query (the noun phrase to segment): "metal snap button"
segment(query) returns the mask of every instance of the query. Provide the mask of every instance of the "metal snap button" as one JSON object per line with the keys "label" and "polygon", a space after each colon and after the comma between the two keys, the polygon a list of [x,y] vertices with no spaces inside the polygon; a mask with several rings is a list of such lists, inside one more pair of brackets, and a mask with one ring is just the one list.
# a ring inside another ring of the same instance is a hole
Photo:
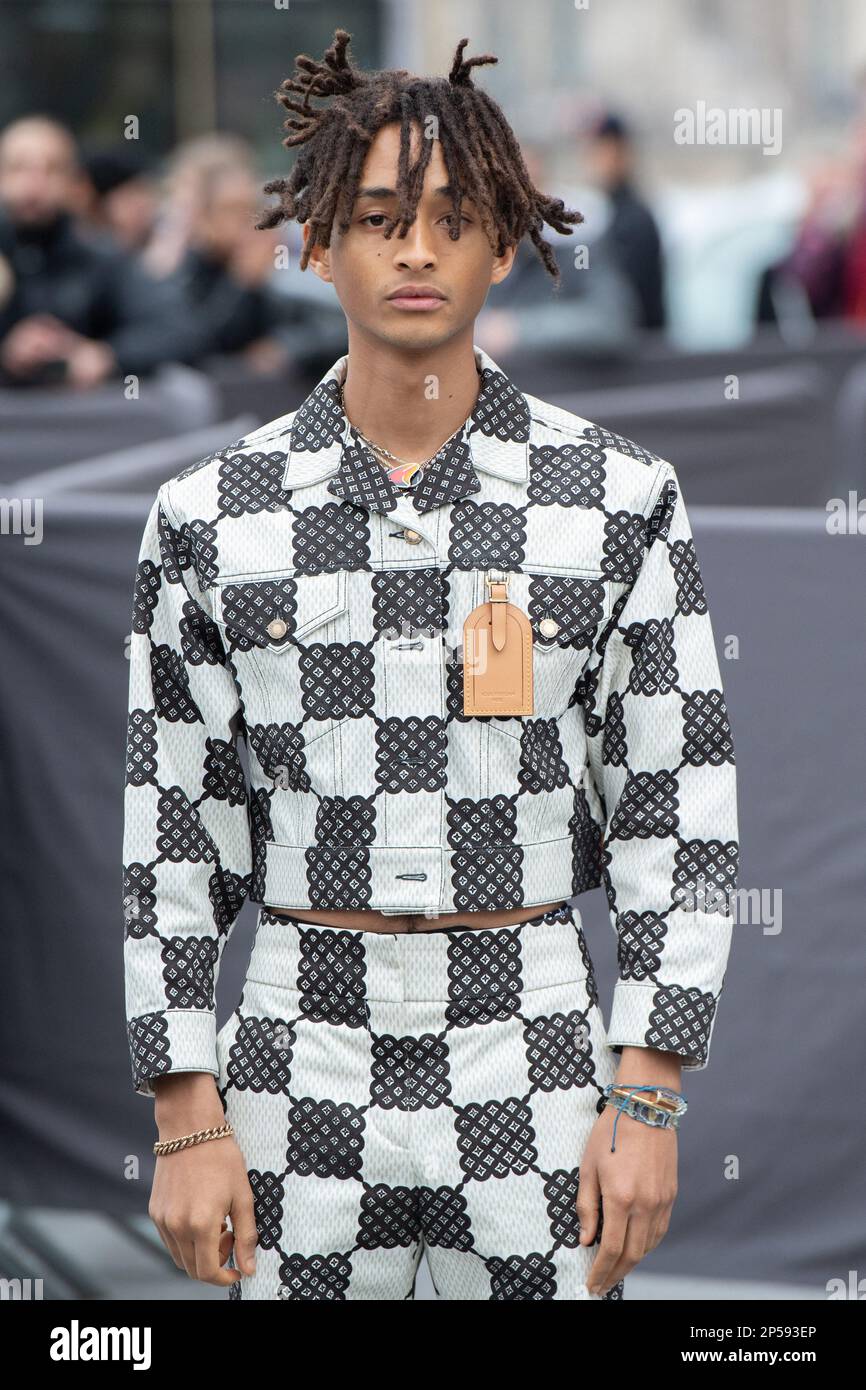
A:
{"label": "metal snap button", "polygon": [[274,618],[267,626],[266,630],[270,637],[277,639],[282,638],[287,633],[287,624],[280,618]]}
{"label": "metal snap button", "polygon": [[552,637],[556,635],[560,629],[560,625],[553,619],[549,617],[546,617],[539,622],[539,629],[542,635],[546,637]]}
{"label": "metal snap button", "polygon": [[405,528],[403,531],[403,538],[410,543],[417,543],[421,541],[422,537],[418,532],[410,528]]}

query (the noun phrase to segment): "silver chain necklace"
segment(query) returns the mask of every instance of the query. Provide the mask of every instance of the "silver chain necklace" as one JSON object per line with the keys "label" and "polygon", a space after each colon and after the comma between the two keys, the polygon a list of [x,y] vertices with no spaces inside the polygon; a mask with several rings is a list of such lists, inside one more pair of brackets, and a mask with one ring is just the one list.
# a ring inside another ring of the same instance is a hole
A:
{"label": "silver chain necklace", "polygon": [[[383,446],[377,444],[361,432],[359,428],[349,422],[354,433],[375,453],[392,460],[395,465],[413,469],[411,476],[402,486],[410,486],[420,474],[426,468],[437,458],[454,438],[464,430],[469,417],[467,417],[429,459],[417,464],[401,458]],[[348,418],[345,405],[343,390],[343,383],[340,383],[340,399],[344,415]]]}

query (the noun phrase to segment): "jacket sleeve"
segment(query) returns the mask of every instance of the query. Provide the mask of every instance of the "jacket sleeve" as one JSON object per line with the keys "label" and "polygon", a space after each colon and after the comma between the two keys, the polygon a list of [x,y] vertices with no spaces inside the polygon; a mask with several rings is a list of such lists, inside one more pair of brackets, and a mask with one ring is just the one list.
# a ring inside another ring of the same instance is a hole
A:
{"label": "jacket sleeve", "polygon": [[608,1046],[619,1052],[624,1044],[678,1053],[685,1068],[702,1070],[707,1064],[713,1027],[729,954],[739,855],[734,750],[707,601],[680,483],[672,466],[665,461],[641,526],[639,566],[635,580],[619,600],[607,631],[603,657],[588,696],[587,719],[590,771],[602,804],[604,827],[602,874],[617,944],[618,972],[607,1033]]}
{"label": "jacket sleeve", "polygon": [[218,630],[204,607],[194,571],[189,527],[178,525],[165,483],[159,490],[146,523],[137,566],[130,650],[128,735],[124,797],[123,863],[124,959],[127,1024],[135,1093],[153,1097],[153,1079],[176,1071],[208,1071],[217,1076],[214,992],[222,951],[250,888],[252,868],[248,786],[235,741],[243,723],[237,689]]}

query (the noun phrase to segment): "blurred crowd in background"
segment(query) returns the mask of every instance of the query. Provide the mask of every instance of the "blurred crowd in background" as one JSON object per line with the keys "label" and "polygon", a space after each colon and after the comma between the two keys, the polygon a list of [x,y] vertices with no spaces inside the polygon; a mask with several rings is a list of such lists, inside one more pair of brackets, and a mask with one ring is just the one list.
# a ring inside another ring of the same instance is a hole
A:
{"label": "blurred crowd in background", "polygon": [[[336,314],[324,286],[311,275],[289,285],[276,267],[277,243],[287,246],[287,234],[255,230],[264,202],[252,152],[241,138],[223,133],[191,139],[160,163],[145,158],[133,140],[109,147],[81,150],[72,132],[51,117],[37,114],[16,119],[0,133],[0,361],[5,385],[28,386],[66,382],[79,387],[93,386],[116,374],[147,374],[166,361],[197,364],[215,355],[242,353],[253,370],[275,370]],[[298,260],[294,243],[287,258],[289,273]]]}
{"label": "blurred crowd in background", "polygon": [[[250,143],[232,132],[191,137],[163,157],[145,155],[136,140],[84,147],[61,121],[36,111],[16,118],[0,132],[0,379],[5,387],[67,384],[86,389],[116,375],[145,374],[167,361],[199,365],[216,356],[241,355],[252,372],[274,373],[316,351],[344,351],[345,322],[332,288],[298,267],[302,233],[293,222],[267,232],[254,228],[268,202],[261,192],[265,177]],[[604,350],[645,333],[666,333],[670,268],[659,218],[642,186],[637,135],[620,112],[599,109],[575,133],[574,207],[593,197],[594,216],[566,237],[545,229],[560,262],[561,282],[555,289],[530,243],[524,243],[508,279],[492,289],[480,321],[484,344],[493,355],[516,346]],[[756,268],[752,323],[784,323],[790,316],[831,317],[866,325],[866,120],[857,116],[833,159],[821,159],[803,173],[803,212],[783,254]],[[527,143],[526,158],[538,186],[547,186],[543,156]],[[575,247],[591,241],[589,265],[576,265]]]}
{"label": "blurred crowd in background", "polygon": [[[66,381],[85,388],[118,373],[145,374],[167,359],[196,365],[216,355],[241,354],[252,371],[273,371],[345,325],[333,289],[298,267],[302,239],[296,223],[265,232],[254,227],[265,205],[253,149],[239,135],[216,133],[186,140],[164,160],[147,160],[135,141],[81,150],[72,132],[50,116],[34,114],[14,120],[0,135],[0,360],[6,384],[29,385]],[[551,345],[598,339],[617,327],[663,328],[664,320],[662,249],[656,221],[632,184],[629,136],[623,121],[612,113],[601,117],[589,140],[588,162],[611,200],[611,218],[589,274],[569,263],[568,238],[556,236],[562,281],[555,295],[534,250],[527,244],[494,307],[489,329],[501,347],[534,333]]]}

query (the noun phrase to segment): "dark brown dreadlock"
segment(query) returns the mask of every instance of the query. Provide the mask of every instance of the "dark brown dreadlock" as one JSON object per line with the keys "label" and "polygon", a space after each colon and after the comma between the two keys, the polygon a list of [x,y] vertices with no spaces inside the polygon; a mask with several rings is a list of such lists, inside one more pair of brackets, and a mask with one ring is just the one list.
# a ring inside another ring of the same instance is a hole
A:
{"label": "dark brown dreadlock", "polygon": [[[449,233],[452,240],[459,238],[463,197],[474,200],[496,256],[528,234],[550,274],[558,284],[560,271],[551,246],[541,235],[544,222],[563,234],[584,216],[566,207],[561,199],[548,198],[534,187],[515,136],[498,103],[472,84],[471,68],[499,61],[489,53],[463,60],[466,38],[459,41],[448,78],[421,78],[401,69],[366,72],[354,67],[346,56],[351,34],[339,28],[322,61],[298,54],[295,75],[284,80],[274,97],[291,113],[282,126],[291,132],[281,142],[287,147],[304,145],[289,177],[266,183],[264,193],[280,195],[280,204],[269,210],[255,226],[263,231],[291,219],[311,224],[311,234],[303,251],[300,267],[306,268],[313,243],[328,247],[335,216],[340,233],[349,229],[361,169],[371,142],[385,123],[400,122],[401,136],[397,184],[398,214],[385,222],[387,239],[399,225],[403,237],[414,218],[433,141],[424,138],[416,165],[409,167],[410,125],[416,121],[423,131],[431,115],[435,120],[451,188],[455,222]],[[312,107],[311,97],[333,97],[328,107]]]}

